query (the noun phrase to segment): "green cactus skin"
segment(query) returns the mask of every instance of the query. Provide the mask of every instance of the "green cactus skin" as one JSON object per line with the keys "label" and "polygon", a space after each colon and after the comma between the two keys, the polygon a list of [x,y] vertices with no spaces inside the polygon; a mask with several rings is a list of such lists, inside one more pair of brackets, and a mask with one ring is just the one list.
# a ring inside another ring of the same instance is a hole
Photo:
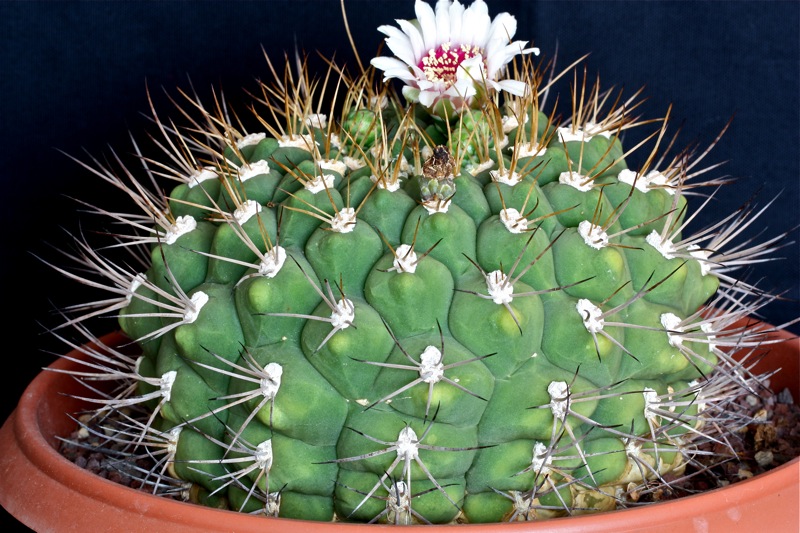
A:
{"label": "green cactus skin", "polygon": [[[635,493],[681,473],[699,445],[747,422],[735,411],[724,410],[732,391],[755,383],[747,368],[727,355],[728,348],[749,349],[765,339],[762,329],[727,330],[732,323],[770,301],[770,297],[731,277],[739,257],[724,250],[743,218],[732,215],[725,229],[686,238],[687,189],[715,183],[688,183],[680,157],[662,168],[630,168],[618,134],[624,128],[656,124],[654,135],[666,132],[667,120],[636,123],[613,110],[593,124],[579,121],[604,103],[599,88],[576,90],[581,100],[571,119],[559,122],[539,108],[537,96],[486,99],[483,106],[446,120],[394,99],[386,86],[350,79],[343,121],[326,121],[292,88],[265,85],[273,108],[290,111],[285,123],[251,135],[190,99],[199,117],[184,131],[159,122],[165,169],[177,182],[164,198],[145,191],[136,177],[96,163],[84,166],[129,194],[143,212],[114,217],[139,229],[143,218],[157,221],[148,236],[129,235],[148,262],[139,272],[107,262],[100,251],[80,239],[76,262],[96,275],[64,273],[107,287],[118,299],[94,304],[95,311],[71,318],[70,326],[102,312],[118,317],[121,329],[139,345],[141,356],[134,360],[109,347],[122,369],[105,371],[128,385],[124,393],[102,403],[97,414],[120,411],[119,435],[163,460],[142,478],[157,493],[178,494],[207,505],[288,518],[423,523],[531,520],[626,507]],[[545,84],[538,69],[528,66],[526,81],[535,88]],[[504,130],[511,107],[528,120]],[[651,162],[660,148],[653,140]]]}

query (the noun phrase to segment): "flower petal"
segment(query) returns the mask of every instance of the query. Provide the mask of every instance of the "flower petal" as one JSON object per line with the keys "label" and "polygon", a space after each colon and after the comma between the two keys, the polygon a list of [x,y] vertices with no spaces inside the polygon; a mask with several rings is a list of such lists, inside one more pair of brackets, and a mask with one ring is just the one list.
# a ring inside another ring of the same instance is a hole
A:
{"label": "flower petal", "polygon": [[488,73],[492,77],[507,64],[513,60],[515,56],[524,52],[527,41],[516,41],[503,46],[494,48],[491,52],[487,49],[487,61],[486,61]]}
{"label": "flower petal", "polygon": [[449,14],[450,0],[439,0],[436,5],[435,9],[436,31],[436,39],[438,43],[450,42],[452,39],[450,29],[450,16]]}
{"label": "flower petal", "polygon": [[510,42],[516,32],[517,24],[515,17],[505,12],[497,15],[490,25],[487,41],[499,41],[504,44]]}
{"label": "flower petal", "polygon": [[396,57],[408,64],[416,64],[415,57],[413,50],[413,44],[409,37],[398,29],[393,27],[387,27],[387,31],[384,32],[387,36],[385,40],[387,46]]}
{"label": "flower petal", "polygon": [[[418,91],[418,99],[419,103],[426,107],[431,107],[439,95],[439,93],[435,91]],[[405,95],[406,92],[404,88],[403,94]]]}
{"label": "flower petal", "polygon": [[417,0],[415,4],[415,10],[417,17],[417,21],[421,31],[424,44],[424,51],[437,48],[438,44],[436,32],[436,18],[433,10],[428,3],[421,0]]}
{"label": "flower petal", "polygon": [[465,10],[462,25],[462,36],[466,38],[462,44],[469,44],[477,46],[483,50],[487,42],[488,34],[488,30],[491,23],[491,19],[488,13],[488,8],[482,0],[476,0]]}
{"label": "flower petal", "polygon": [[524,96],[528,93],[529,89],[528,84],[522,81],[518,80],[510,79],[501,80],[495,83],[499,88],[516,96]]}
{"label": "flower petal", "polygon": [[408,65],[395,58],[382,56],[374,58],[369,63],[376,68],[384,71],[384,81],[393,78],[397,78],[407,82],[416,80],[415,74],[409,69]]}
{"label": "flower petal", "polygon": [[412,51],[413,49],[414,60],[408,64],[416,65],[427,52],[427,48],[425,46],[424,39],[417,26],[406,20],[398,19],[397,22],[400,27],[410,40]]}
{"label": "flower petal", "polygon": [[462,33],[462,28],[463,16],[465,9],[463,5],[456,0],[449,7],[449,20],[450,24],[449,33],[450,37],[449,38],[452,42],[459,43],[463,42]]}

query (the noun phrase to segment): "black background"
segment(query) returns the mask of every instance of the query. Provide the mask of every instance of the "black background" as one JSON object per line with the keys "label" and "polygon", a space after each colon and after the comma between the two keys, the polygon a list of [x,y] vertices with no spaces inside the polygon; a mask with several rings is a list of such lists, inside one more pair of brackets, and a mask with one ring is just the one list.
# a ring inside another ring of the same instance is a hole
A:
{"label": "black background", "polygon": [[[130,150],[129,132],[138,138],[148,131],[146,86],[163,116],[173,110],[161,89],[189,88],[189,79],[201,96],[209,96],[212,87],[223,90],[232,107],[248,100],[243,89],[256,89],[256,78],[270,78],[261,47],[275,60],[297,47],[311,54],[310,66],[322,74],[323,63],[314,55],[316,50],[356,69],[338,0],[317,1],[0,2],[0,176],[2,183],[0,277],[6,347],[2,354],[5,366],[0,407],[0,421],[8,416],[26,385],[42,367],[50,363],[61,346],[42,333],[44,326],[57,324],[54,307],[84,301],[74,285],[42,264],[33,254],[57,261],[58,255],[50,248],[64,243],[62,227],[75,231],[78,218],[72,196],[113,208],[105,198],[109,188],[62,154],[102,156],[111,147],[122,152]],[[755,226],[773,236],[800,223],[800,113],[798,105],[800,98],[800,3],[795,1],[589,1],[488,1],[491,15],[507,10],[518,18],[517,39],[526,39],[564,66],[588,52],[587,66],[591,81],[599,73],[602,88],[620,88],[627,97],[643,86],[646,100],[640,109],[645,118],[659,117],[673,103],[672,131],[681,124],[683,146],[696,142],[707,147],[733,116],[733,124],[705,162],[728,162],[716,174],[741,178],[718,193],[714,204],[701,213],[696,228],[731,212],[757,191],[760,205],[777,196],[773,207]],[[359,53],[365,62],[377,52],[382,38],[376,26],[414,16],[412,1],[347,0],[345,7]],[[794,300],[769,306],[764,312],[764,319],[777,325],[800,315],[798,307],[798,244],[782,249],[782,260],[760,265],[751,279],[765,278],[762,287],[785,291]]]}

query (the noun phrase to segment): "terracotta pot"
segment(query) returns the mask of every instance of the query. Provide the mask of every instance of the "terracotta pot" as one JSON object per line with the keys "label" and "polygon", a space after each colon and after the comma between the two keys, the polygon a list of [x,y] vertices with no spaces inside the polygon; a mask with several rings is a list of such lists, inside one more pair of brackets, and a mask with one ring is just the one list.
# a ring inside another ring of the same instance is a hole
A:
{"label": "terracotta pot", "polygon": [[[361,524],[323,523],[258,517],[169,500],[140,492],[98,477],[68,461],[57,452],[58,436],[69,435],[75,424],[65,413],[74,412],[85,405],[68,394],[86,394],[86,389],[67,374],[45,371],[32,381],[15,410],[0,430],[0,504],[22,523],[38,531],[144,532],[167,531],[172,533],[218,531],[254,532],[273,531],[369,531],[381,527]],[[800,457],[765,474],[702,494],[628,510],[526,523],[456,526],[464,530],[509,533],[525,531],[560,533],[570,532],[697,531],[769,531],[773,533],[798,531],[798,502],[800,498]],[[786,342],[774,345],[757,370],[762,372],[779,367],[783,370],[771,380],[775,391],[788,386],[796,399],[800,397],[798,362],[800,358],[800,339],[786,332],[779,332]],[[75,369],[79,365],[64,358],[51,365],[52,369]],[[115,347],[124,339],[117,333],[102,338],[104,343]],[[432,531],[452,530],[454,526],[423,526]],[[81,359],[82,354],[76,351],[69,355]]]}

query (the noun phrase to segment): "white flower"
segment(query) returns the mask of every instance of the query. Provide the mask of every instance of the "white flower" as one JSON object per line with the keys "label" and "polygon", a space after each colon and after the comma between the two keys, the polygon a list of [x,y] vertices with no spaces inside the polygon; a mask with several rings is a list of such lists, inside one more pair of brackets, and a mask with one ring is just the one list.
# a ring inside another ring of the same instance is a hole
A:
{"label": "white flower", "polygon": [[417,0],[415,4],[416,21],[397,19],[398,27],[384,25],[377,29],[386,36],[386,44],[396,57],[375,57],[370,64],[384,72],[384,81],[394,78],[404,81],[403,94],[409,102],[418,102],[429,108],[448,102],[457,109],[470,104],[474,96],[487,89],[503,90],[518,96],[524,96],[528,87],[523,81],[511,79],[498,79],[506,70],[506,66],[518,54],[540,53],[537,48],[525,48],[527,41],[510,41],[516,31],[516,19],[508,13],[501,13],[491,20],[486,3],[482,0],[476,0],[466,9],[458,0],[438,0],[434,9],[426,2]]}

